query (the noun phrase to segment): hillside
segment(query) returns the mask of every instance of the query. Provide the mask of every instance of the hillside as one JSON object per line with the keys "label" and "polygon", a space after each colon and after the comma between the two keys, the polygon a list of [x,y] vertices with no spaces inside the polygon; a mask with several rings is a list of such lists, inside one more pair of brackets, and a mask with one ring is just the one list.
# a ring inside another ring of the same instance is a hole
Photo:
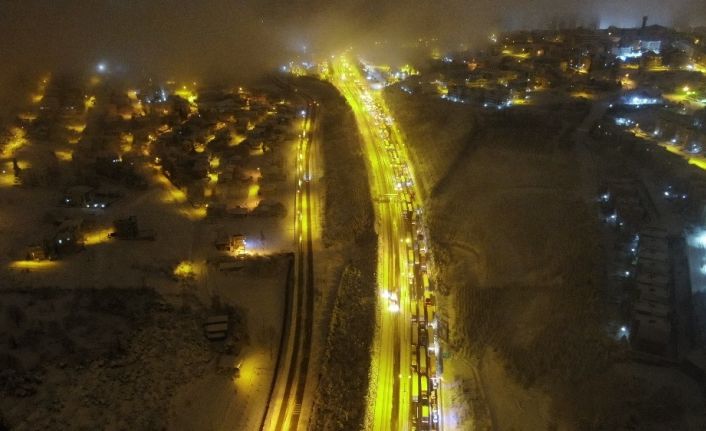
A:
{"label": "hillside", "polygon": [[[673,429],[699,429],[687,424],[689,411],[698,413],[700,396],[693,383],[676,386],[667,378],[654,378],[661,370],[628,362],[625,349],[605,332],[600,290],[603,257],[598,238],[598,216],[586,203],[576,158],[572,146],[571,134],[586,113],[586,105],[568,104],[547,109],[488,111],[428,100],[423,96],[409,96],[393,91],[387,95],[392,110],[407,138],[417,171],[428,193],[426,200],[442,308],[451,325],[449,372],[451,381],[478,391],[463,391],[467,404],[459,428],[490,421],[496,430],[539,429],[652,429],[669,426]],[[681,400],[679,409],[657,408],[656,399],[666,392]],[[478,402],[486,402],[489,419],[478,413]]]}

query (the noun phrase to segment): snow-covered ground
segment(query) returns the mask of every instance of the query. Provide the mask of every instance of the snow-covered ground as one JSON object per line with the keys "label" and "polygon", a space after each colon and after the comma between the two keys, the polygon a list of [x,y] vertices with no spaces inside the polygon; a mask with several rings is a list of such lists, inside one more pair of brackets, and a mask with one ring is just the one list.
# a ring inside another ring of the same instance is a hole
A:
{"label": "snow-covered ground", "polygon": [[[215,429],[257,429],[271,383],[281,334],[288,260],[280,254],[293,251],[293,219],[294,181],[291,174],[263,197],[283,203],[288,208],[286,217],[207,218],[205,208],[196,208],[153,166],[145,164],[142,168],[150,186],[144,191],[123,190],[124,196],[106,209],[96,210],[58,207],[63,191],[60,183],[35,187],[15,186],[4,178],[12,173],[0,173],[0,256],[0,298],[7,289],[36,290],[43,288],[74,289],[116,289],[154,288],[166,303],[178,309],[191,300],[190,309],[199,309],[198,313],[180,315],[177,327],[191,331],[180,340],[178,332],[171,332],[167,323],[137,329],[126,349],[136,362],[113,369],[106,363],[89,362],[77,368],[56,368],[59,362],[42,365],[43,382],[51,382],[52,387],[41,386],[35,398],[13,398],[12,409],[5,415],[11,424],[20,424],[17,429],[33,429],[42,423],[72,423],[71,416],[112,429],[202,429],[205,423]],[[28,245],[37,243],[55,231],[47,215],[60,214],[90,221],[85,249],[55,261],[29,262],[24,260]],[[215,301],[219,308],[233,306],[243,325],[234,325],[237,349],[242,349],[236,357],[221,354],[204,339],[201,326]],[[216,238],[233,234],[246,234],[248,259],[242,269],[228,272],[219,271],[216,262],[230,257],[215,248]],[[107,239],[114,219],[137,216],[139,228],[155,231],[156,240],[128,240]],[[285,173],[294,168],[293,142],[286,142],[276,149],[285,162]],[[34,402],[48,403],[44,418],[33,416],[24,419],[26,409]],[[242,362],[240,377],[234,379],[218,370]],[[187,277],[179,277],[174,271],[181,263],[194,272]],[[100,414],[107,404],[115,411],[108,414]],[[43,151],[29,143],[28,151]],[[131,382],[114,385],[111,380]],[[37,316],[29,315],[28,322],[34,322]],[[173,345],[184,352],[174,354]],[[0,300],[2,307],[11,304]]]}
{"label": "snow-covered ground", "polygon": [[[561,119],[542,109],[526,109],[498,114],[479,113],[468,107],[434,111],[426,97],[397,95],[388,98],[420,166],[415,169],[427,175],[430,227],[441,292],[441,310],[450,322],[450,343],[444,347],[451,357],[444,375],[445,422],[452,429],[466,429],[468,422],[485,430],[484,409],[477,410],[480,404],[487,403],[494,429],[574,429],[592,421],[606,428],[633,419],[646,428],[658,423],[682,423],[702,416],[697,407],[699,397],[690,385],[668,384],[649,378],[653,371],[630,364],[620,367],[614,361],[621,350],[602,334],[599,303],[593,290],[599,275],[600,250],[593,240],[595,219],[586,198],[577,162],[572,149],[572,134],[585,114],[581,106],[563,105]],[[672,394],[686,410],[673,409],[657,419],[648,413],[655,409],[660,391]],[[466,129],[447,127],[458,123],[464,114],[468,120]],[[453,154],[453,164],[439,160],[442,154]],[[698,419],[683,429],[698,429]],[[560,382],[572,381],[567,387]]]}

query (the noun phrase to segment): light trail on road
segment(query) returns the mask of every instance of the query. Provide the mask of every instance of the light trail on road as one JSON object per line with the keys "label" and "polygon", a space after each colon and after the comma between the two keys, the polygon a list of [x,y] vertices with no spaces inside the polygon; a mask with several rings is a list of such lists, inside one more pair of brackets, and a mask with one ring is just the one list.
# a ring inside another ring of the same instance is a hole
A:
{"label": "light trail on road", "polygon": [[294,275],[295,280],[292,310],[287,327],[286,351],[280,353],[284,359],[281,369],[276,370],[275,383],[260,430],[296,430],[301,424],[302,408],[310,362],[314,304],[314,278],[313,257],[311,180],[312,176],[311,151],[315,129],[317,102],[308,101],[306,109],[302,112],[303,120],[297,148],[296,169],[296,182],[294,239],[296,244]]}
{"label": "light trail on road", "polygon": [[366,81],[357,65],[342,56],[333,59],[331,80],[352,108],[363,142],[369,170],[371,193],[375,201],[376,229],[379,237],[377,281],[380,294],[377,310],[377,325],[372,355],[370,388],[368,394],[369,402],[366,423],[372,430],[427,430],[440,428],[438,421],[440,416],[436,385],[437,377],[435,352],[430,353],[428,347],[437,339],[431,324],[434,319],[434,298],[427,281],[425,233],[422,224],[422,212],[402,136],[396,127],[381,95],[369,89]]}

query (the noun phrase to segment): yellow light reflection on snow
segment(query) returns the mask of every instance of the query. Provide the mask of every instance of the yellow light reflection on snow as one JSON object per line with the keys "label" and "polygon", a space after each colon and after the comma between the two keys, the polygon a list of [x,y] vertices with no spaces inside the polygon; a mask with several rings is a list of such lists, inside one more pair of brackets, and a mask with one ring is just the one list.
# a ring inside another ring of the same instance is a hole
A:
{"label": "yellow light reflection on snow", "polygon": [[97,230],[84,235],[84,244],[88,246],[93,245],[104,243],[109,241],[109,236],[114,230],[110,228],[102,228],[104,229]]}
{"label": "yellow light reflection on snow", "polygon": [[176,277],[183,278],[190,278],[195,275],[194,266],[193,262],[187,261],[181,261],[175,268],[173,272]]}
{"label": "yellow light reflection on snow", "polygon": [[41,261],[21,260],[19,261],[15,261],[10,263],[10,267],[14,269],[21,269],[44,270],[54,268],[58,266],[58,262],[56,261],[45,260]]}
{"label": "yellow light reflection on snow", "polygon": [[66,129],[80,134],[81,133],[85,130],[87,124],[83,123],[73,123],[75,124],[70,124],[66,125]]}
{"label": "yellow light reflection on snow", "polygon": [[12,157],[16,151],[28,143],[26,137],[26,133],[24,129],[19,127],[12,127],[10,130],[10,137],[5,146],[2,154],[6,157]]}
{"label": "yellow light reflection on snow", "polygon": [[198,97],[198,96],[195,90],[191,90],[185,86],[181,87],[175,91],[175,95],[176,95],[186,100],[191,104],[195,103]]}
{"label": "yellow light reflection on snow", "polygon": [[251,209],[256,207],[259,203],[259,191],[260,187],[259,184],[255,183],[249,186],[248,191],[248,195],[247,199],[246,206]]}
{"label": "yellow light reflection on snow", "polygon": [[66,150],[57,150],[56,149],[55,154],[57,158],[58,159],[62,161],[71,161],[72,159],[72,151]]}
{"label": "yellow light reflection on snow", "polygon": [[86,111],[90,110],[91,109],[95,106],[96,101],[96,97],[94,96],[86,96],[84,100],[84,107]]}

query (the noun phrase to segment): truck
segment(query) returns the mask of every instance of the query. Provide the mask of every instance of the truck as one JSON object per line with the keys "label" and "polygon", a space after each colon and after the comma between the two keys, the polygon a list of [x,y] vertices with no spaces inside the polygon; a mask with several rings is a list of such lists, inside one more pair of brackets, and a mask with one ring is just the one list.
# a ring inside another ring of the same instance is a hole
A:
{"label": "truck", "polygon": [[431,322],[434,320],[435,316],[435,306],[433,305],[425,305],[424,309],[425,321],[427,322]]}
{"label": "truck", "polygon": [[428,345],[428,331],[426,326],[420,326],[419,329],[419,341],[420,345],[427,347]]}
{"label": "truck", "polygon": [[411,222],[414,224],[414,213],[412,205],[408,202],[403,202],[404,218],[406,221]]}
{"label": "truck", "polygon": [[434,305],[435,303],[435,299],[433,293],[427,290],[426,289],[424,293],[425,303],[427,305]]}
{"label": "truck", "polygon": [[417,314],[418,318],[417,320],[423,324],[426,324],[427,320],[426,321],[425,310],[421,304],[417,301],[415,301],[415,305],[416,309],[413,311]]}
{"label": "truck", "polygon": [[418,428],[419,414],[419,409],[417,405],[412,405],[410,409],[410,427],[411,431],[416,431],[420,428]]}
{"label": "truck", "polygon": [[45,244],[41,245],[33,245],[28,247],[26,256],[26,260],[36,261],[40,261],[49,260],[51,256]]}
{"label": "truck", "polygon": [[429,376],[433,379],[436,377],[437,369],[437,365],[436,367],[437,360],[436,355],[432,354],[430,356],[429,354],[428,365],[428,372]]}
{"label": "truck", "polygon": [[421,408],[421,421],[423,425],[429,425],[430,423],[430,407],[428,404],[424,404]]}
{"label": "truck", "polygon": [[412,322],[417,322],[419,319],[418,306],[418,302],[416,299],[412,299],[411,302],[410,308],[411,314],[411,318]]}
{"label": "truck", "polygon": [[423,401],[429,400],[428,399],[429,393],[429,389],[428,380],[427,376],[421,375],[423,376],[420,376],[421,380],[420,389],[421,387],[420,396]]}

